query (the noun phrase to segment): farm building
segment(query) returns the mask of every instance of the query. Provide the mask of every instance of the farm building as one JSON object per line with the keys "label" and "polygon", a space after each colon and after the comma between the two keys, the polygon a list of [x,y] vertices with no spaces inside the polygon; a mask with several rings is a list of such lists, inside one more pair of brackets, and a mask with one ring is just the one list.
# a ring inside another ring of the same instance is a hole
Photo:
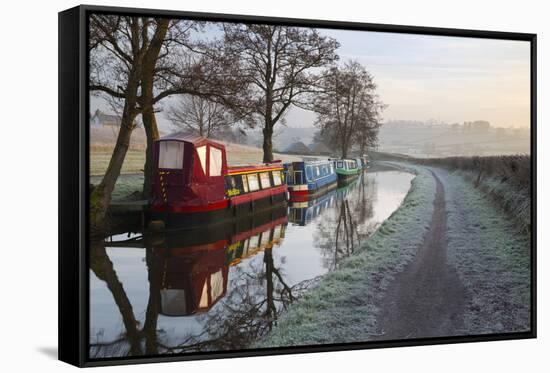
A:
{"label": "farm building", "polygon": [[118,127],[120,126],[121,118],[117,115],[107,114],[98,109],[94,113],[90,118],[90,124],[93,126],[105,126]]}

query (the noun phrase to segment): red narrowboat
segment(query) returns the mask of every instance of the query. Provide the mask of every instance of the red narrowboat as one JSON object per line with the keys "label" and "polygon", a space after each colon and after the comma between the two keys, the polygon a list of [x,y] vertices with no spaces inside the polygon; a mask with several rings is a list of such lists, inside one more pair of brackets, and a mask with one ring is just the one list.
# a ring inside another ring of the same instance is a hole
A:
{"label": "red narrowboat", "polygon": [[226,218],[257,211],[285,202],[287,197],[287,188],[284,179],[282,163],[276,163],[231,167],[227,165],[226,151],[224,145],[202,137],[186,134],[173,134],[157,140],[154,145],[153,197],[151,203],[151,219],[164,221],[165,228],[184,228],[200,226],[219,222]]}

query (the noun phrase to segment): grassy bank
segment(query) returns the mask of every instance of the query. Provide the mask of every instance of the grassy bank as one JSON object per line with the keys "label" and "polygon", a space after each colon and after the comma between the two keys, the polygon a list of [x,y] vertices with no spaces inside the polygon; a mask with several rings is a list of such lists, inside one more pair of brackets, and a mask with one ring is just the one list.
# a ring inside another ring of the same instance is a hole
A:
{"label": "grassy bank", "polygon": [[435,194],[435,182],[429,171],[423,168],[415,168],[416,175],[410,190],[401,207],[393,213],[391,217],[382,224],[376,232],[357,253],[345,259],[337,270],[326,275],[317,287],[308,293],[282,316],[274,330],[258,343],[257,347],[292,346],[363,341],[376,337],[377,329],[378,307],[390,282],[413,258],[427,230],[433,211],[433,201]]}
{"label": "grassy bank", "polygon": [[465,171],[458,173],[439,172],[440,177],[445,186],[446,194],[447,224],[447,257],[449,264],[456,269],[465,289],[467,302],[464,317],[464,334],[479,334],[529,331],[530,324],[530,236],[488,199],[485,191],[472,187],[472,181],[463,177]]}
{"label": "grassy bank", "polygon": [[[123,175],[120,175],[116,182],[114,190],[112,196],[113,201],[117,201],[124,200],[136,195],[136,193],[140,193],[142,189],[144,179],[142,174],[127,174]],[[101,176],[91,176],[90,181],[93,185],[97,185],[101,180]]]}
{"label": "grassy bank", "polygon": [[448,171],[440,167],[407,166],[414,169],[417,175],[403,204],[378,230],[357,253],[346,259],[338,269],[326,275],[317,286],[291,307],[287,313],[282,315],[273,331],[257,343],[256,347],[297,346],[304,345],[365,341],[383,338],[378,325],[381,310],[380,306],[391,282],[414,257],[426,234],[433,211],[433,200],[435,193],[435,181],[429,171],[435,172],[444,185],[447,216],[446,236],[447,240],[447,262],[457,272],[465,292],[463,318],[463,326],[453,331],[452,335],[474,335],[495,333],[529,331],[530,325],[530,237],[491,200],[483,189],[475,186],[469,177],[470,171]]}
{"label": "grassy bank", "polygon": [[531,232],[531,161],[530,156],[524,155],[514,156],[472,157],[454,157],[435,159],[415,159],[415,163],[440,167],[459,174],[488,196],[509,214],[523,231]]}

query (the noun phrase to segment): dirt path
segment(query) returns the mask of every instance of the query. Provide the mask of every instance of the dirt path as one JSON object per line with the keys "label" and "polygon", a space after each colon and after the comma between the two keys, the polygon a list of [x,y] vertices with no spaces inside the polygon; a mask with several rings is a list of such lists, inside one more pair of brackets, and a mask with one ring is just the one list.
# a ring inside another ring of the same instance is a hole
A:
{"label": "dirt path", "polygon": [[445,191],[443,185],[435,173],[431,171],[436,181],[436,195],[434,201],[434,210],[429,229],[414,259],[392,282],[381,305],[381,318],[378,325],[379,331],[379,339],[384,340],[395,339],[446,336],[459,334],[463,326],[463,316],[465,301],[465,295],[464,288],[456,272],[447,262],[446,218]]}

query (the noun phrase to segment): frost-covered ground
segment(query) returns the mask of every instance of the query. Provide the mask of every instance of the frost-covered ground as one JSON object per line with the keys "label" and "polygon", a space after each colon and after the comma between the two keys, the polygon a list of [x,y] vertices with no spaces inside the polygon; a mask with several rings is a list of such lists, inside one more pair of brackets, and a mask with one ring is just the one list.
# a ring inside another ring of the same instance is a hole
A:
{"label": "frost-covered ground", "polygon": [[311,291],[280,318],[277,326],[257,347],[289,346],[364,341],[376,336],[377,317],[380,310],[376,307],[381,301],[390,282],[413,258],[418,247],[422,242],[433,212],[433,201],[435,194],[435,180],[426,168],[413,168],[417,175],[412,183],[411,189],[400,208],[387,220],[357,253],[343,261],[339,269],[326,275],[317,288]]}
{"label": "frost-covered ground", "polygon": [[457,271],[465,290],[464,327],[456,331],[455,335],[526,331],[530,329],[530,272],[529,237],[514,225],[511,219],[480,189],[476,189],[468,178],[440,169],[405,165],[416,173],[411,189],[400,208],[388,219],[357,253],[345,260],[339,269],[325,276],[318,286],[290,308],[279,320],[277,326],[256,347],[292,346],[363,341],[380,338],[377,334],[377,323],[382,310],[380,306],[391,282],[413,259],[427,232],[432,216],[436,184],[430,170],[436,173],[444,187],[447,217],[447,263]]}
{"label": "frost-covered ground", "polygon": [[473,187],[471,182],[459,174],[450,174],[446,171],[436,170],[445,187],[447,215],[448,261],[457,271],[465,287],[467,300],[464,318],[465,334],[479,334],[530,331],[530,238],[480,190]]}

